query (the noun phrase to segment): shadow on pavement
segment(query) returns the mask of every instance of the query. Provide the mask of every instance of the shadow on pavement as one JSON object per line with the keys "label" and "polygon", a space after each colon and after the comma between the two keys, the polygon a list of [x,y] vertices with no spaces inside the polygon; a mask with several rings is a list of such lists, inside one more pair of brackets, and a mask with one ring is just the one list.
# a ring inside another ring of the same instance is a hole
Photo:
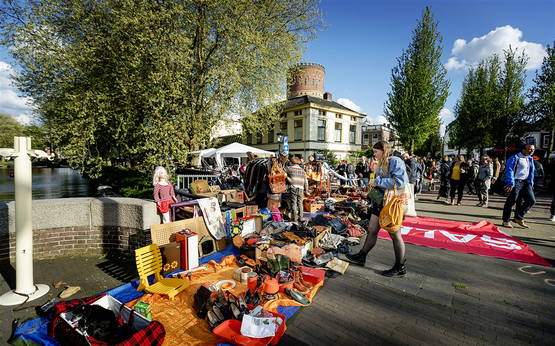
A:
{"label": "shadow on pavement", "polygon": [[113,255],[107,257],[105,261],[96,265],[101,271],[113,278],[119,281],[123,282],[127,282],[134,281],[138,279],[138,275],[135,263],[127,258]]}

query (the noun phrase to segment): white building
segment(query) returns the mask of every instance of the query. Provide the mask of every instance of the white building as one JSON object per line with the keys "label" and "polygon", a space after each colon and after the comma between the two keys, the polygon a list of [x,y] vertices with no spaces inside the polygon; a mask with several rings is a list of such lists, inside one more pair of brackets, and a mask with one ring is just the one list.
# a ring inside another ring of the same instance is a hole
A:
{"label": "white building", "polygon": [[280,143],[277,142],[278,134],[288,135],[290,155],[299,155],[305,158],[317,152],[324,150],[332,151],[340,158],[346,158],[349,153],[361,149],[362,134],[361,129],[361,121],[366,115],[350,109],[332,100],[332,95],[324,92],[325,68],[317,64],[301,64],[297,68],[294,78],[289,84],[287,100],[283,102],[281,117],[267,133],[251,135],[247,134],[246,144],[270,151],[278,151]]}

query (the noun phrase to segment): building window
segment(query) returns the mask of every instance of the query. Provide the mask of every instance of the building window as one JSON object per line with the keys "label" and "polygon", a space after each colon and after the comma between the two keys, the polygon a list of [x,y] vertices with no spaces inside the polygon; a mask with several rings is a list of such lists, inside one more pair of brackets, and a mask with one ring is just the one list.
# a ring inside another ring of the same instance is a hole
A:
{"label": "building window", "polygon": [[536,141],[535,137],[530,137],[526,138],[526,144],[536,145]]}
{"label": "building window", "polygon": [[373,133],[373,138],[376,139],[378,138],[378,134],[377,133]]}
{"label": "building window", "polygon": [[349,134],[349,140],[350,144],[355,144],[356,142],[356,125],[350,125]]}
{"label": "building window", "polygon": [[342,124],[340,123],[335,123],[335,142],[341,142],[342,140]]}
{"label": "building window", "polygon": [[318,126],[317,131],[318,141],[324,141],[326,140],[325,136],[326,126],[326,120],[319,119],[318,122]]}
{"label": "building window", "polygon": [[543,143],[542,148],[548,148],[550,143],[551,135],[545,135],[543,138]]}
{"label": "building window", "polygon": [[294,116],[301,115],[302,115],[302,110],[296,110],[294,114],[296,115]]}
{"label": "building window", "polygon": [[262,144],[262,134],[260,133],[258,133],[256,137],[256,144]]}
{"label": "building window", "polygon": [[294,140],[297,141],[302,141],[303,137],[302,139],[303,121],[301,120],[295,120],[294,123]]}
{"label": "building window", "polygon": [[268,143],[274,143],[275,132],[273,127],[271,127],[268,133]]}
{"label": "building window", "polygon": [[318,115],[321,116],[326,116],[326,111],[324,110],[319,109],[318,111]]}
{"label": "building window", "polygon": [[281,112],[280,117],[284,118],[287,117],[287,113],[285,112],[283,113],[282,114]]}
{"label": "building window", "polygon": [[370,137],[368,133],[364,133],[363,138],[363,143],[361,144],[366,145],[370,144],[369,143],[369,141]]}
{"label": "building window", "polygon": [[340,119],[342,119],[342,115],[341,114],[337,114],[336,113],[335,118]]}
{"label": "building window", "polygon": [[287,136],[288,134],[288,127],[287,122],[281,122],[280,125],[280,131],[283,135]]}
{"label": "building window", "polygon": [[252,134],[247,134],[247,144],[250,144],[248,145],[252,144]]}

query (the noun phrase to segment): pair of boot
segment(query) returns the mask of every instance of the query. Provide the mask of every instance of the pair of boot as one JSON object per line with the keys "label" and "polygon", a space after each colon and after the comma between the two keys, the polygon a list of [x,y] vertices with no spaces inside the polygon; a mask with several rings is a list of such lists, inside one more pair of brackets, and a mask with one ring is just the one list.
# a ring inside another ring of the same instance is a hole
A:
{"label": "pair of boot", "polygon": [[[382,271],[381,274],[388,277],[402,277],[406,275],[406,260],[403,260],[403,263],[398,263],[396,262],[394,266],[390,269],[385,271]],[[367,254],[360,252],[353,254],[345,254],[346,257],[351,263],[363,266],[365,265]]]}
{"label": "pair of boot", "polygon": [[274,259],[268,259],[267,264],[269,270],[271,274],[274,278],[276,274],[281,271],[285,271],[285,272],[289,271],[290,265],[290,259],[287,257],[283,255],[279,254],[277,254]]}

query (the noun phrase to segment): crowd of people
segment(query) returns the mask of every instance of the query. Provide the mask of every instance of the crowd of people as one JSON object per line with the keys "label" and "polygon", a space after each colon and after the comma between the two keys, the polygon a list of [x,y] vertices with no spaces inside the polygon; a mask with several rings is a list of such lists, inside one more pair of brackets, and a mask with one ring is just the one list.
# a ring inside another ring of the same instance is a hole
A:
{"label": "crowd of people", "polygon": [[[449,205],[460,206],[465,194],[476,195],[478,199],[477,207],[488,208],[490,194],[498,193],[507,197],[503,215],[503,227],[513,228],[510,217],[512,207],[516,204],[516,208],[513,222],[523,227],[528,227],[523,220],[524,216],[535,203],[535,194],[540,187],[547,188],[544,184],[545,170],[538,157],[534,155],[535,147],[531,144],[522,145],[522,151],[509,157],[506,162],[501,158],[484,155],[477,159],[471,158],[465,159],[464,155],[446,156],[441,158],[412,156],[407,153],[394,152],[394,156],[402,157],[408,177],[408,183],[413,184],[415,197],[419,195],[426,183],[428,192],[437,191],[437,200],[442,200]],[[335,169],[339,174],[345,176],[347,184],[352,184],[355,180],[361,188],[367,186],[370,179],[374,176],[376,161],[363,156],[356,166],[344,159]],[[555,222],[555,197],[552,203],[550,220]],[[551,182],[552,189],[555,182]]]}

